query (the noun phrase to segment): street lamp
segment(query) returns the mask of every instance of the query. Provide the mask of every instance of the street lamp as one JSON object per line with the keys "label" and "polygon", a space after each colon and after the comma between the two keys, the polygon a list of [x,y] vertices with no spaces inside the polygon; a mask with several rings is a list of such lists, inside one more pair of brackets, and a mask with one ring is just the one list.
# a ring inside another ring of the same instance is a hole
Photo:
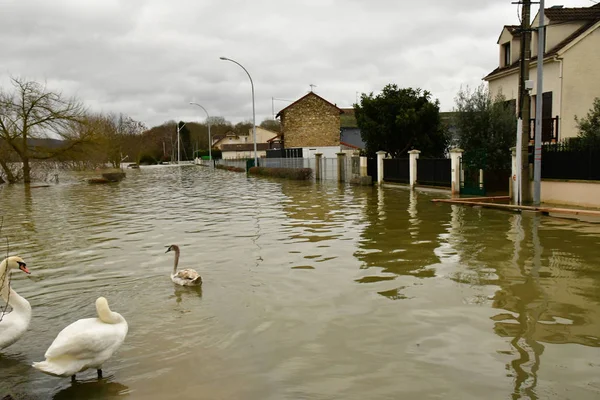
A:
{"label": "street lamp", "polygon": [[180,124],[178,121],[177,126],[177,164],[180,165],[180,131],[186,124],[187,123],[182,123],[184,124],[180,126]]}
{"label": "street lamp", "polygon": [[201,105],[197,103],[193,102],[190,102],[189,104],[198,106],[199,107],[206,113],[207,117],[208,131],[209,151],[209,158],[212,162],[211,147],[212,149],[211,133],[211,129],[210,131],[211,126],[210,123],[209,114],[205,108]]}
{"label": "street lamp", "polygon": [[256,135],[255,110],[254,87],[252,79],[248,71],[241,64],[234,60],[224,57],[220,57],[221,60],[230,61],[238,65],[245,71],[248,76],[250,80],[252,92],[252,99],[253,121],[253,130],[254,150],[254,164],[257,168],[258,166],[257,150]]}

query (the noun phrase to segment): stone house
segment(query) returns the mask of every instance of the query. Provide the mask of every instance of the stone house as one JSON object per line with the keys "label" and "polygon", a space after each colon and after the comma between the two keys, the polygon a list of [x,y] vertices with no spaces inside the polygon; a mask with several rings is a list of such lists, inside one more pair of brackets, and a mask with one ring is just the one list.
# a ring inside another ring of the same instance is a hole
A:
{"label": "stone house", "polygon": [[[600,3],[590,7],[570,8],[555,6],[545,9],[546,27],[543,66],[542,120],[542,142],[552,142],[577,135],[575,116],[584,117],[592,106],[594,98],[600,96]],[[498,66],[483,79],[488,82],[490,93],[494,96],[500,92],[509,100],[515,102],[518,96],[521,37],[519,25],[505,25],[498,40],[499,61]],[[535,30],[531,36],[531,59],[529,77],[534,83],[530,98],[531,106],[530,136],[532,139],[534,129],[536,96],[540,95],[537,91],[537,54],[538,34]],[[538,27],[539,13],[532,22],[532,27]]]}
{"label": "stone house", "polygon": [[310,92],[280,111],[276,116],[281,122],[283,141],[285,148],[302,148],[304,157],[312,158],[317,151],[327,156],[333,156],[341,150],[340,137],[340,115],[344,112],[336,106],[313,92]]}

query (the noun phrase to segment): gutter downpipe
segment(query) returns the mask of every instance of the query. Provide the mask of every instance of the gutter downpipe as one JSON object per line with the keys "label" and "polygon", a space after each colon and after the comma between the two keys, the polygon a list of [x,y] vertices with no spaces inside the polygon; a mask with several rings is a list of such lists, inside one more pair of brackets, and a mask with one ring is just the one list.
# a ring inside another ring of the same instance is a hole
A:
{"label": "gutter downpipe", "polygon": [[[563,112],[562,108],[563,100],[562,102],[563,88],[563,58],[558,56],[559,55],[555,55],[553,59],[558,62],[559,62],[559,75],[560,83],[559,88],[560,92],[558,98],[559,96],[559,116],[560,120],[562,120]],[[562,129],[559,129],[559,131],[557,135],[557,142],[559,139],[559,137],[561,133]],[[559,121],[560,125],[561,126],[562,125]]]}

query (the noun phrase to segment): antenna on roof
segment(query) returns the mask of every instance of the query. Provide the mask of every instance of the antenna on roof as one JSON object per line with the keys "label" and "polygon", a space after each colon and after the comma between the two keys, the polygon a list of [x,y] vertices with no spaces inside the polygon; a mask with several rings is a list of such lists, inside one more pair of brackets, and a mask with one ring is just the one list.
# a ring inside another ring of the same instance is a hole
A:
{"label": "antenna on roof", "polygon": [[316,87],[316,85],[312,84],[308,85],[311,87],[310,92],[313,92],[313,87]]}

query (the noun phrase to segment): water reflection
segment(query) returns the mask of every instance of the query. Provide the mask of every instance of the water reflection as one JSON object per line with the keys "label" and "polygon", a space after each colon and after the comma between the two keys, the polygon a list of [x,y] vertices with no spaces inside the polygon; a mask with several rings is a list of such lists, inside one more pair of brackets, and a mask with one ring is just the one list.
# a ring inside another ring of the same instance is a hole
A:
{"label": "water reflection", "polygon": [[54,394],[51,400],[65,400],[96,399],[102,399],[125,398],[129,397],[129,388],[121,383],[110,381],[110,377],[101,380],[97,380],[85,382],[76,382]]}
{"label": "water reflection", "polygon": [[[376,196],[367,198],[364,216],[366,224],[362,232],[358,250],[355,255],[362,263],[361,268],[371,270],[371,274],[356,281],[363,283],[373,283],[394,279],[398,276],[413,276],[419,278],[435,277],[436,273],[435,265],[441,261],[435,251],[445,240],[442,236],[446,230],[444,222],[431,214],[436,212],[429,202],[430,196],[425,194],[400,188],[392,190],[379,187]],[[405,287],[402,286],[392,290],[386,290],[378,293],[391,299],[407,298],[399,292]],[[424,197],[421,202],[418,197]]]}

